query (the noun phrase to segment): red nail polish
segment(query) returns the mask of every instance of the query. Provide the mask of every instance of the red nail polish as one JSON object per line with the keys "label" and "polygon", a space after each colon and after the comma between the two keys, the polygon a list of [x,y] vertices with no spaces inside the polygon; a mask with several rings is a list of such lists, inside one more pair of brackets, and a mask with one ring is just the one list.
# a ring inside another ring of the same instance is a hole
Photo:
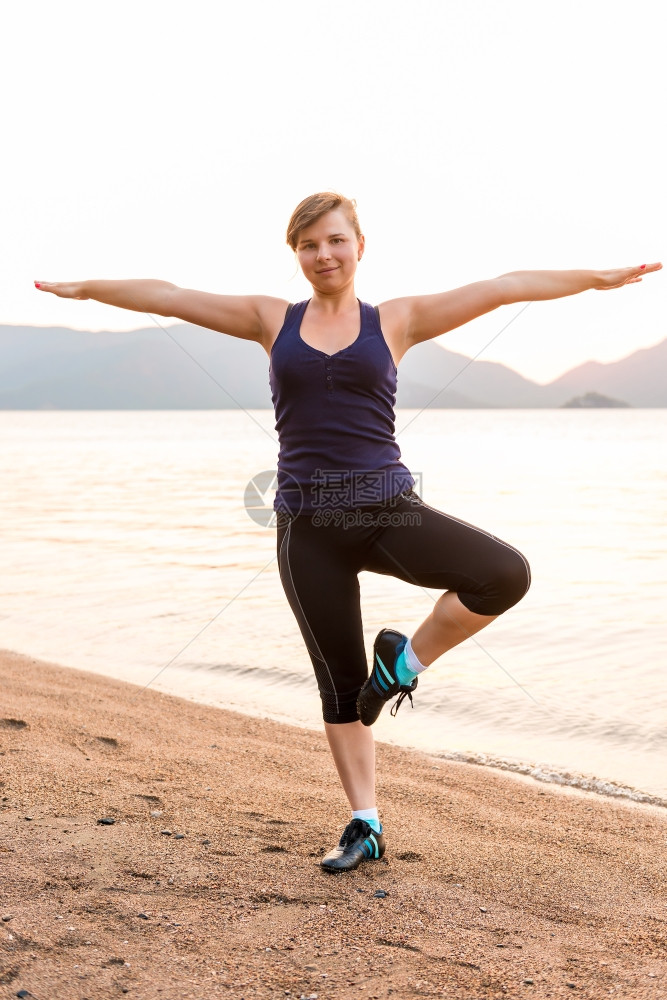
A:
{"label": "red nail polish", "polygon": [[645,263],[644,265],[641,265],[640,269],[644,269],[646,267]]}
{"label": "red nail polish", "polygon": [[35,281],[34,283],[36,288],[41,288],[41,284],[39,282]]}

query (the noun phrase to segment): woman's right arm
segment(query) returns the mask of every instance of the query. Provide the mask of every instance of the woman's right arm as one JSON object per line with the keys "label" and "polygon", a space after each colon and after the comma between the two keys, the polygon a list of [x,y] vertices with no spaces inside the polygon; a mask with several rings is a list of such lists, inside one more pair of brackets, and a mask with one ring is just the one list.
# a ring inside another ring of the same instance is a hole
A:
{"label": "woman's right arm", "polygon": [[38,289],[64,298],[90,299],[121,308],[175,318],[239,338],[258,342],[269,349],[283,322],[288,301],[268,296],[229,296],[182,288],[169,282],[153,279],[103,280],[95,279],[77,282],[34,282]]}

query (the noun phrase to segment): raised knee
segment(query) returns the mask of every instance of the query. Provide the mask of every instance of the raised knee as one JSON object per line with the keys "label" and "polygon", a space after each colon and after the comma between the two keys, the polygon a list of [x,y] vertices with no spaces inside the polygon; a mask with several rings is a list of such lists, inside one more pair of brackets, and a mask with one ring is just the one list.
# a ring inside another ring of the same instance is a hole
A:
{"label": "raised knee", "polygon": [[486,616],[498,616],[520,601],[529,588],[531,581],[529,563],[518,550],[507,547],[502,550],[502,555],[496,559],[485,580],[478,585],[472,592],[458,594],[459,600],[472,612]]}
{"label": "raised knee", "polygon": [[531,581],[530,567],[524,556],[517,550],[509,549],[506,554],[496,582],[499,601],[503,604],[502,611],[508,610],[522,599],[529,589]]}

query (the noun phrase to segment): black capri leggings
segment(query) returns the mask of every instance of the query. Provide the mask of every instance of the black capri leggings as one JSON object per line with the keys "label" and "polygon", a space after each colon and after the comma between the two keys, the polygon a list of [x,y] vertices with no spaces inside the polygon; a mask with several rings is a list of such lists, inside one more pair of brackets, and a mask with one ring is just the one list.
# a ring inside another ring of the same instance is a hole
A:
{"label": "black capri leggings", "polygon": [[526,559],[519,551],[485,531],[429,507],[411,490],[386,504],[354,510],[324,510],[311,515],[278,515],[278,562],[282,584],[311,658],[321,696],[324,722],[343,723],[357,721],[356,699],[368,673],[362,627],[358,574],[362,570],[388,575],[427,588],[436,588],[455,592],[465,607],[479,615],[498,616],[523,598],[530,585],[530,571]]}

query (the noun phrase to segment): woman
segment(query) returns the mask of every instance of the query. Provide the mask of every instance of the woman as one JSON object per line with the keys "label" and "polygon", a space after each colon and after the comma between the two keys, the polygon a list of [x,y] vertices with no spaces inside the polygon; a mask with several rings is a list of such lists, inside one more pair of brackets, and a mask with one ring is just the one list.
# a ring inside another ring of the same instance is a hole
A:
{"label": "woman", "polygon": [[[397,697],[392,713],[415,691],[418,675],[449,649],[483,629],[522,598],[531,583],[528,563],[516,549],[487,533],[427,506],[412,489],[414,483],[394,439],[395,368],[409,348],[453,329],[504,304],[563,297],[594,288],[609,289],[636,282],[661,264],[600,271],[587,270],[514,272],[439,294],[392,299],[375,309],[357,299],[353,282],[365,245],[353,201],[327,191],[307,198],[293,211],[286,237],[313,292],[310,300],[291,306],[282,299],[260,296],[225,296],[181,288],[158,280],[35,282],[39,290],[179,319],[261,344],[271,358],[270,377],[280,444],[276,506],[278,513],[278,559],[282,583],[312,660],[322,700],[324,726],[335,764],[353,813],[338,845],[320,862],[326,871],[341,872],[384,855],[385,841],[376,806],[374,746],[371,728],[387,700]],[[368,570],[445,592],[411,638],[384,628],[375,640],[372,668],[368,677],[359,601],[358,572]]]}

